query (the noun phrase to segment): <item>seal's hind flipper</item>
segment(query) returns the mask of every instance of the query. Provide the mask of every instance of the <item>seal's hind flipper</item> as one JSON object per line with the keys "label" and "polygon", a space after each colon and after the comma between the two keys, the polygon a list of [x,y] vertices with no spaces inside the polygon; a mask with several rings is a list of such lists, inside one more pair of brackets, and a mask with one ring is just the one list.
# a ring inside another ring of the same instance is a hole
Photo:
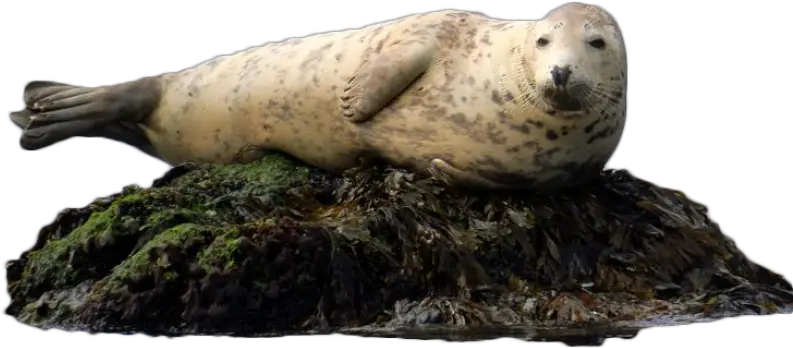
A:
{"label": "seal's hind flipper", "polygon": [[32,81],[25,86],[23,96],[26,106],[29,106],[39,99],[47,97],[59,92],[69,89],[74,86],[61,83],[49,81]]}
{"label": "seal's hind flipper", "polygon": [[386,46],[373,59],[366,61],[346,83],[341,100],[342,115],[351,122],[360,123],[368,120],[389,104],[404,91],[429,68],[438,50],[438,45],[435,37],[427,35],[426,39],[416,41],[381,43]]}
{"label": "seal's hind flipper", "polygon": [[20,111],[10,113],[10,117],[11,121],[17,126],[23,130],[25,130],[29,125],[31,121],[31,117],[34,113],[30,110],[26,108]]}
{"label": "seal's hind flipper", "polygon": [[36,113],[27,108],[10,114],[11,121],[24,131],[19,143],[23,149],[29,150],[33,150],[48,146],[56,142],[61,141],[71,136],[87,134],[91,129],[92,124],[88,121],[82,120],[49,124],[31,130],[31,125]]}
{"label": "seal's hind flipper", "polygon": [[102,126],[101,114],[108,112],[107,107],[97,102],[102,99],[100,88],[89,88],[48,81],[32,81],[25,87],[23,98],[27,108],[22,111],[10,114],[12,121],[24,130],[19,142],[22,148],[28,150],[36,150],[64,140],[71,137],[85,135],[92,130]]}
{"label": "seal's hind flipper", "polygon": [[84,87],[46,81],[35,81],[28,84],[24,91],[24,99],[27,109],[11,114],[12,121],[24,130],[20,143],[21,147],[28,150],[36,150],[75,136],[105,136],[102,130],[115,123],[124,122],[140,122],[155,109],[159,100],[160,92],[158,80],[153,78],[147,78],[136,81],[117,85],[101,87]]}
{"label": "seal's hind flipper", "polygon": [[[25,136],[20,139],[21,146],[26,149],[31,149],[41,148],[44,143],[53,143],[64,139],[64,134],[73,134],[82,133],[81,136],[90,137],[101,137],[121,142],[133,146],[150,155],[156,157],[156,154],[150,142],[142,128],[138,127],[133,123],[127,122],[116,122],[97,129],[89,129],[83,133],[79,127],[81,123],[63,123],[45,126],[39,128],[34,132],[30,132]],[[23,130],[27,130],[31,122],[30,118],[35,113],[29,109],[23,109],[23,110],[11,113],[10,117],[13,123]],[[38,132],[49,139],[40,139],[36,137]]]}
{"label": "seal's hind flipper", "polygon": [[71,121],[82,119],[95,119],[102,114],[113,118],[114,107],[113,102],[108,94],[112,94],[115,86],[107,87],[83,87],[45,81],[34,81],[27,85],[24,92],[24,100],[27,108],[32,111],[30,129],[49,123]]}

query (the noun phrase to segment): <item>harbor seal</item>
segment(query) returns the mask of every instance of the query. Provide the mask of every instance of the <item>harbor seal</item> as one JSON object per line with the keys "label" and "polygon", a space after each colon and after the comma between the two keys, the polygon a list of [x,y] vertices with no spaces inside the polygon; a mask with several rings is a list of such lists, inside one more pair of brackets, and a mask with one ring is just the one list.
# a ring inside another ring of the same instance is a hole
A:
{"label": "harbor seal", "polygon": [[625,124],[627,73],[626,53],[620,29],[612,16],[599,6],[570,2],[551,11],[540,20],[503,20],[468,11],[445,10],[407,16],[360,28],[317,34],[270,43],[213,59],[188,69],[109,86],[83,87],[47,81],[31,81],[24,90],[25,109],[11,114],[12,121],[24,130],[19,142],[23,149],[37,150],[74,136],[103,137],[124,142],[173,165],[187,161],[202,163],[232,163],[256,160],[269,151],[281,151],[318,168],[338,173],[358,165],[361,159],[376,158],[394,166],[437,177],[449,184],[494,189],[546,189],[576,185],[603,168],[617,147]]}

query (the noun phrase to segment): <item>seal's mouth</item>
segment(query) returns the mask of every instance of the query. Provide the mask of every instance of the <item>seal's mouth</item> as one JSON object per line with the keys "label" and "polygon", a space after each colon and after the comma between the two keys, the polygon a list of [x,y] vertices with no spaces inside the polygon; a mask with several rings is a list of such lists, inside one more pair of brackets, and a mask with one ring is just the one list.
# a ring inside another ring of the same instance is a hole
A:
{"label": "seal's mouth", "polygon": [[546,91],[544,95],[546,101],[552,106],[556,109],[560,110],[569,111],[575,111],[580,110],[584,108],[584,103],[579,99],[572,95],[566,91]]}
{"label": "seal's mouth", "polygon": [[567,87],[560,87],[553,85],[543,89],[543,97],[553,108],[564,111],[579,111],[583,109],[585,105],[585,99],[587,87],[584,85],[574,85]]}

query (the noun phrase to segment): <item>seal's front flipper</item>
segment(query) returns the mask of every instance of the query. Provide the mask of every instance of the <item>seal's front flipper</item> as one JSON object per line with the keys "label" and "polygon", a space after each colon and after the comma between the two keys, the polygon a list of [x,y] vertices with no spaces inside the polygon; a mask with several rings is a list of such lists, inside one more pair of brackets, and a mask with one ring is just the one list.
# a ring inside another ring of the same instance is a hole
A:
{"label": "seal's front flipper", "polygon": [[430,175],[448,185],[453,186],[463,185],[488,189],[501,189],[506,187],[474,173],[461,170],[440,159],[437,158],[430,161],[428,168]]}
{"label": "seal's front flipper", "polygon": [[381,51],[372,59],[365,62],[347,82],[341,97],[342,115],[350,121],[357,123],[367,121],[390,103],[427,70],[430,66],[438,50],[438,46],[435,38],[427,38],[426,40],[400,43],[393,43]]}
{"label": "seal's front flipper", "polygon": [[24,92],[25,110],[11,114],[12,121],[24,131],[20,141],[21,147],[28,150],[36,150],[53,144],[74,136],[95,136],[102,133],[103,128],[118,122],[140,122],[155,109],[159,100],[160,90],[156,79],[148,78],[128,83],[103,87],[83,87],[45,81],[35,81],[28,84]]}

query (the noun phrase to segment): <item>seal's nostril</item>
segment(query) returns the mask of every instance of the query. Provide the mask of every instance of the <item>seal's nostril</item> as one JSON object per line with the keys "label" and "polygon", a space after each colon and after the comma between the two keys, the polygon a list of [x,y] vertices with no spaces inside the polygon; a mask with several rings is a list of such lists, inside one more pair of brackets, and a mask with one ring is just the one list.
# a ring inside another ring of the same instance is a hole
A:
{"label": "seal's nostril", "polygon": [[571,70],[568,64],[562,67],[558,66],[554,66],[552,70],[551,69],[551,74],[554,84],[559,87],[566,85],[568,81],[571,74]]}

